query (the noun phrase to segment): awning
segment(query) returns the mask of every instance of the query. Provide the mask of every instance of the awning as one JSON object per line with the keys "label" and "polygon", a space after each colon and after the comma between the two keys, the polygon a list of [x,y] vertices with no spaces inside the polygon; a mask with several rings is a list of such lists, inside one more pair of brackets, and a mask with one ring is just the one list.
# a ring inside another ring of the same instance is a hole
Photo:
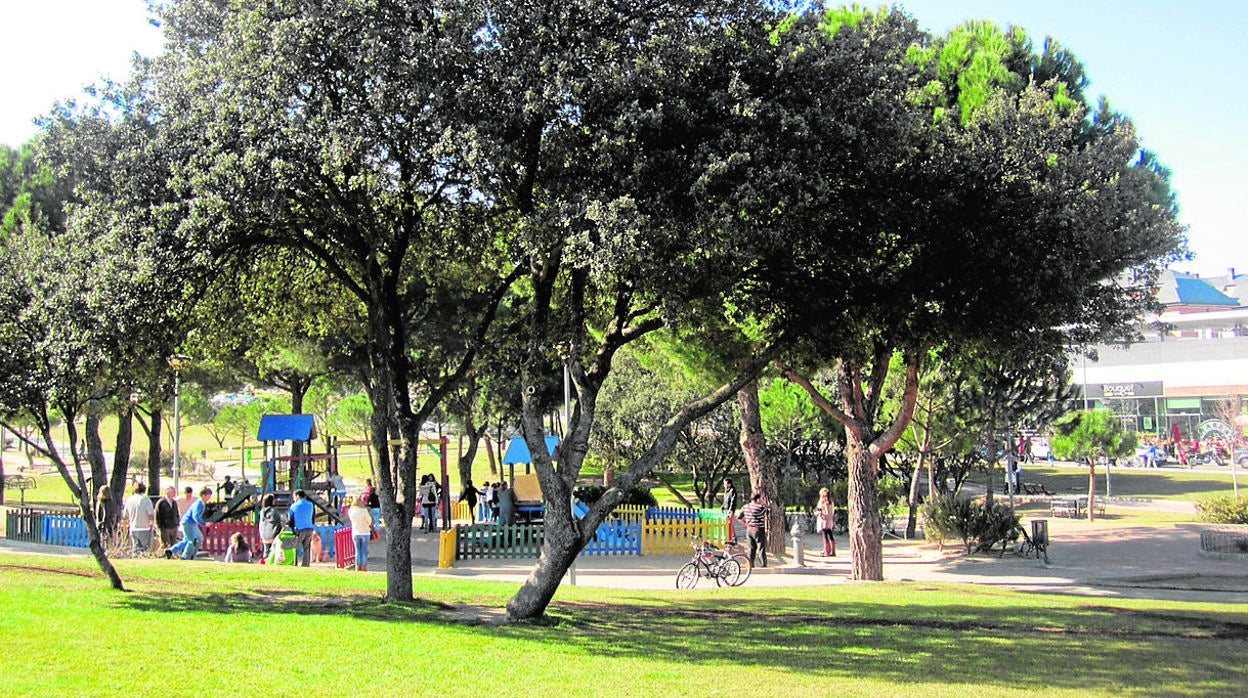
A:
{"label": "awning", "polygon": [[[503,464],[523,464],[532,463],[531,453],[524,439],[520,437],[515,437],[510,442],[503,459]],[[559,436],[546,436],[545,441],[548,453],[553,458],[560,441]]]}

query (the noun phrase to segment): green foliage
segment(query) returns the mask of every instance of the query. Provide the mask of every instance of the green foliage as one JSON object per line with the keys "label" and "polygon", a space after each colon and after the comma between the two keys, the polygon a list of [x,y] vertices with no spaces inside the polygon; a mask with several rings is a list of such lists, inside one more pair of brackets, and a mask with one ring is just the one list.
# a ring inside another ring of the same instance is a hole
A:
{"label": "green foliage", "polygon": [[1199,521],[1220,524],[1248,524],[1248,498],[1239,498],[1228,495],[1227,496],[1213,497],[1201,500],[1196,503]]}
{"label": "green foliage", "polygon": [[[638,487],[627,490],[621,503],[623,505],[632,505],[652,507],[657,505],[657,501],[649,489]],[[574,489],[574,496],[583,502],[590,505],[598,501],[608,488],[602,485],[580,485]]]}
{"label": "green foliage", "polygon": [[1109,409],[1075,411],[1064,416],[1053,423],[1054,435],[1050,443],[1056,458],[1086,460],[1100,458],[1119,458],[1133,455],[1136,445],[1136,434],[1125,430],[1116,415]]}
{"label": "green foliage", "polygon": [[932,498],[923,504],[922,513],[925,538],[943,547],[947,540],[954,539],[962,541],[966,555],[978,551],[987,551],[999,545],[1005,545],[1017,539],[1020,526],[1019,518],[1007,505],[996,503],[989,508],[983,502],[952,494]]}

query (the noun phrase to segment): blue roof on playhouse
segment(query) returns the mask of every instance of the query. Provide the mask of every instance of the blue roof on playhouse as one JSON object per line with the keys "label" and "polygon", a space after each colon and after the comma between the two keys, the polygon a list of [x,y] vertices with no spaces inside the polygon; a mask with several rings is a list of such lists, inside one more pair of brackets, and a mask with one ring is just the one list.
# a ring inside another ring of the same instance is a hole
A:
{"label": "blue roof on playhouse", "polygon": [[314,415],[298,414],[296,415],[262,415],[258,431],[257,439],[261,441],[310,441],[316,437]]}
{"label": "blue roof on playhouse", "polygon": [[[515,437],[510,442],[503,460],[503,464],[524,464],[531,463],[532,459],[530,451],[524,439],[520,437]],[[546,436],[545,441],[548,452],[553,457],[561,440],[558,436]]]}

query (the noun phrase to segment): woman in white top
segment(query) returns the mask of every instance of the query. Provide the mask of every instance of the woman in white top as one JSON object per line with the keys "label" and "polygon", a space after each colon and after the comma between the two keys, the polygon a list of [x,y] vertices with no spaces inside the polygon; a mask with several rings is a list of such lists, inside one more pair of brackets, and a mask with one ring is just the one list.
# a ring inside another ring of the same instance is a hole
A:
{"label": "woman in white top", "polygon": [[355,546],[355,564],[358,571],[367,571],[369,545],[372,528],[372,519],[371,514],[362,497],[358,497],[354,500],[349,499],[348,516],[352,529],[352,535]]}

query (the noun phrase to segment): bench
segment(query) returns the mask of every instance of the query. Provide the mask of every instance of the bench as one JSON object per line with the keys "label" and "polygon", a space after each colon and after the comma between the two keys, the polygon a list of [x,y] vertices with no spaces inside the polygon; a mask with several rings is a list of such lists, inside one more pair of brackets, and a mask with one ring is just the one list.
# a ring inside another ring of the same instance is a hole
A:
{"label": "bench", "polygon": [[1081,514],[1081,507],[1078,498],[1052,498],[1050,501],[1050,512],[1052,516],[1057,517],[1080,518]]}
{"label": "bench", "polygon": [[1050,496],[1053,494],[1047,490],[1047,489],[1043,483],[1030,483],[1024,482],[1022,485],[1023,492],[1028,495],[1039,495]]}

